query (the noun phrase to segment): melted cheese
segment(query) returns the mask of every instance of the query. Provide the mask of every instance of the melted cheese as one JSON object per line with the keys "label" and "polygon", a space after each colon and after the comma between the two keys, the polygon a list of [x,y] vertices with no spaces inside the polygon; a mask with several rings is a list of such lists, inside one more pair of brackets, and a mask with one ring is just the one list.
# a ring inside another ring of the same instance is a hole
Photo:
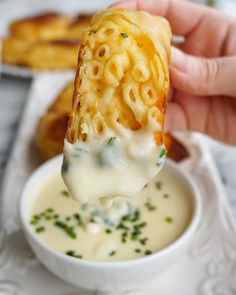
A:
{"label": "melted cheese", "polygon": [[160,128],[158,123],[150,119],[148,127],[139,131],[133,131],[125,130],[121,137],[116,134],[107,132],[100,140],[92,139],[87,142],[78,141],[72,145],[65,139],[64,152],[65,157],[62,169],[62,176],[73,197],[81,203],[93,203],[98,204],[99,199],[111,199],[118,196],[127,197],[133,196],[139,192],[145,184],[151,180],[161,170],[165,156],[162,154],[165,150],[164,146],[157,146],[154,139],[153,133]]}

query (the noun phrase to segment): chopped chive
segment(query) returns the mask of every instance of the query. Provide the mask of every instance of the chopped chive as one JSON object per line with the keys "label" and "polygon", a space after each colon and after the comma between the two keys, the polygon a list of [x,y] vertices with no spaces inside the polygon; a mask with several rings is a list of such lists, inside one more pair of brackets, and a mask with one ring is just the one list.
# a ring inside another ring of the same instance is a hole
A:
{"label": "chopped chive", "polygon": [[143,253],[146,255],[151,255],[152,253],[152,251],[151,250],[147,250]]}
{"label": "chopped chive", "polygon": [[52,218],[52,216],[50,215],[46,215],[45,218],[47,220],[51,220]]}
{"label": "chopped chive", "polygon": [[149,197],[148,201],[143,205],[147,208],[148,211],[152,211],[156,210],[156,206],[151,203],[151,199]]}
{"label": "chopped chive", "polygon": [[40,233],[44,231],[45,231],[45,227],[43,226],[39,227],[37,227],[35,231],[37,232],[35,233]]}
{"label": "chopped chive", "polygon": [[106,230],[105,228],[105,232],[108,234],[111,234],[112,232],[112,230],[108,228]]}
{"label": "chopped chive", "polygon": [[58,214],[54,214],[53,217],[54,219],[58,219],[59,217],[59,215]]}
{"label": "chopped chive", "polygon": [[34,219],[33,218],[30,222],[31,225],[37,225],[38,224],[38,220]]}
{"label": "chopped chive", "polygon": [[120,223],[119,223],[117,227],[116,228],[116,229],[120,229],[129,230],[129,228],[122,222]]}
{"label": "chopped chive", "polygon": [[139,228],[142,228],[146,226],[148,224],[145,222],[143,222],[137,225]]}
{"label": "chopped chive", "polygon": [[139,241],[141,245],[146,245],[146,244],[148,240],[147,236],[146,238],[140,239]]}
{"label": "chopped chive", "polygon": [[76,219],[79,220],[81,220],[80,214],[76,213],[72,216]]}
{"label": "chopped chive", "polygon": [[126,231],[125,230],[122,234],[122,237],[127,237],[128,236],[128,232]]}
{"label": "chopped chive", "polygon": [[49,208],[45,211],[51,213],[53,212],[53,208]]}
{"label": "chopped chive", "polygon": [[136,253],[141,253],[141,249],[137,248],[134,250]]}
{"label": "chopped chive", "polygon": [[162,196],[165,198],[169,198],[169,193],[168,195],[167,193]]}
{"label": "chopped chive", "polygon": [[72,216],[78,221],[77,226],[82,227],[84,227],[84,224],[81,218],[80,214],[76,213]]}
{"label": "chopped chive", "polygon": [[66,197],[69,197],[69,192],[65,190],[64,190],[60,192],[62,193],[61,194]]}
{"label": "chopped chive", "polygon": [[164,147],[161,152],[159,157],[161,158],[166,156],[167,155],[167,151]]}
{"label": "chopped chive", "polygon": [[56,226],[64,230],[65,233],[69,235],[72,239],[76,239],[77,236],[75,232],[73,227],[69,226],[65,223],[60,221],[57,221],[53,224]]}
{"label": "chopped chive", "polygon": [[116,253],[116,251],[114,250],[110,252],[109,255],[110,256],[114,256]]}
{"label": "chopped chive", "polygon": [[76,254],[75,251],[71,250],[70,250],[66,252],[66,255],[76,258],[81,259],[83,258],[82,255]]}
{"label": "chopped chive", "polygon": [[35,214],[34,216],[33,214],[33,219],[38,220],[40,220],[40,215]]}
{"label": "chopped chive", "polygon": [[115,142],[116,138],[117,137],[110,137],[107,144],[110,145],[111,145]]}
{"label": "chopped chive", "polygon": [[67,226],[68,225],[60,221],[57,221],[53,224],[56,226],[62,229],[65,229]]}
{"label": "chopped chive", "polygon": [[137,241],[138,240],[138,236],[140,235],[137,234],[132,234],[131,237],[132,242],[133,241]]}
{"label": "chopped chive", "polygon": [[169,216],[165,217],[165,222],[168,223],[172,223],[173,222],[173,218]]}
{"label": "chopped chive", "polygon": [[157,181],[156,183],[155,181],[155,186],[157,190],[161,190],[162,188],[162,182],[161,181]]}
{"label": "chopped chive", "polygon": [[66,221],[70,221],[71,219],[70,215],[69,217],[68,215],[65,219]]}
{"label": "chopped chive", "polygon": [[73,228],[74,227],[67,227],[65,230],[65,231],[72,239],[76,239],[77,236]]}
{"label": "chopped chive", "polygon": [[124,38],[128,38],[128,35],[125,33],[120,33],[123,39]]}

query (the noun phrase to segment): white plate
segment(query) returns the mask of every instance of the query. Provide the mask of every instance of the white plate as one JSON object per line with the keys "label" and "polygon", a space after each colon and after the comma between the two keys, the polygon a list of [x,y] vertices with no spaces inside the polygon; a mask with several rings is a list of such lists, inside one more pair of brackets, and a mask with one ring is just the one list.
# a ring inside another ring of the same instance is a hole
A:
{"label": "white plate", "polygon": [[[233,218],[219,177],[213,161],[206,147],[202,143],[202,137],[195,134],[190,134],[179,137],[188,147],[191,152],[191,157],[181,164],[189,173],[200,188],[204,209],[201,224],[189,250],[179,262],[155,281],[147,284],[140,290],[132,290],[125,294],[142,295],[171,295],[175,294],[188,295],[236,295],[236,224]],[[30,98],[26,107],[5,176],[2,195],[1,210],[2,229],[0,233],[0,294],[31,295],[80,295],[89,294],[58,279],[42,266],[33,255],[22,235],[18,215],[18,201],[23,185],[30,174],[38,165],[37,158],[34,154],[31,146],[32,137],[35,131],[35,125],[39,117],[52,101],[60,89],[71,79],[71,75],[64,75],[60,74],[54,75],[45,74],[39,76],[34,80],[30,94]],[[111,295],[119,295],[114,291]]]}
{"label": "white plate", "polygon": [[[58,12],[65,13],[71,15],[76,15],[79,13],[92,13],[96,11],[104,8],[116,1],[112,0],[48,0],[42,0],[38,1],[34,0],[9,0],[5,1],[0,1],[0,37],[8,34],[8,24],[14,20],[27,16],[30,16],[36,14],[48,12]],[[6,74],[23,77],[33,77],[42,71],[33,70],[29,68],[11,65],[7,64],[2,64],[1,72]]]}

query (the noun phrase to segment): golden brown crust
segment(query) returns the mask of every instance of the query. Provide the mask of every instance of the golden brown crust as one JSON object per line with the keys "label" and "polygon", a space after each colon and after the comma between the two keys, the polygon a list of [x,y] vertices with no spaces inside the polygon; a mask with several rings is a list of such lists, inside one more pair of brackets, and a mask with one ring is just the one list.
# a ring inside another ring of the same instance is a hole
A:
{"label": "golden brown crust", "polygon": [[40,119],[37,126],[35,138],[34,140],[36,147],[41,159],[44,161],[58,154],[62,153],[65,134],[67,126],[68,115],[71,109],[72,103],[72,98],[74,86],[73,82],[68,83],[45,113]]}
{"label": "golden brown crust", "polygon": [[84,32],[79,55],[73,102],[73,110],[70,116],[66,138],[72,144],[78,139],[86,141],[88,137],[94,137],[103,136],[107,128],[120,133],[125,129],[137,130],[143,128],[153,117],[160,126],[159,131],[154,134],[157,145],[161,145],[163,141],[164,114],[169,83],[168,61],[170,49],[171,32],[167,21],[160,17],[155,17],[143,12],[139,12],[123,9],[107,9],[94,16],[90,27]]}

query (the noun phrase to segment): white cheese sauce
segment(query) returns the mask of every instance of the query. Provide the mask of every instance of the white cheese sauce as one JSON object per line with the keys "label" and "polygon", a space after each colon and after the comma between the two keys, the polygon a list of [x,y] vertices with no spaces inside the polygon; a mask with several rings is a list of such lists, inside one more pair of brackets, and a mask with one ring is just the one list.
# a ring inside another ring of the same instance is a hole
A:
{"label": "white cheese sauce", "polygon": [[124,129],[122,135],[119,136],[107,130],[103,136],[96,139],[89,137],[88,141],[84,142],[79,140],[71,145],[66,139],[64,146],[64,162],[62,168],[62,176],[73,198],[82,203],[89,203],[98,204],[101,198],[107,198],[111,199],[119,196],[126,197],[131,197],[137,194],[142,188],[147,183],[159,172],[164,162],[166,151],[164,145],[157,146],[154,137],[154,132],[160,129],[159,124],[150,116],[147,127],[141,130],[135,131]]}
{"label": "white cheese sauce", "polygon": [[[70,196],[60,176],[56,175],[52,176],[34,199],[31,209],[29,222],[32,224],[32,229],[38,237],[46,245],[58,251],[80,259],[106,261],[115,261],[128,260],[147,255],[158,251],[171,243],[180,236],[186,228],[190,220],[192,212],[191,199],[183,187],[178,185],[172,175],[163,169],[159,175],[157,176],[148,184],[133,198],[116,198],[111,209],[99,211],[95,205],[87,204],[82,206],[72,198]],[[92,179],[90,179],[90,186],[95,186]]]}

